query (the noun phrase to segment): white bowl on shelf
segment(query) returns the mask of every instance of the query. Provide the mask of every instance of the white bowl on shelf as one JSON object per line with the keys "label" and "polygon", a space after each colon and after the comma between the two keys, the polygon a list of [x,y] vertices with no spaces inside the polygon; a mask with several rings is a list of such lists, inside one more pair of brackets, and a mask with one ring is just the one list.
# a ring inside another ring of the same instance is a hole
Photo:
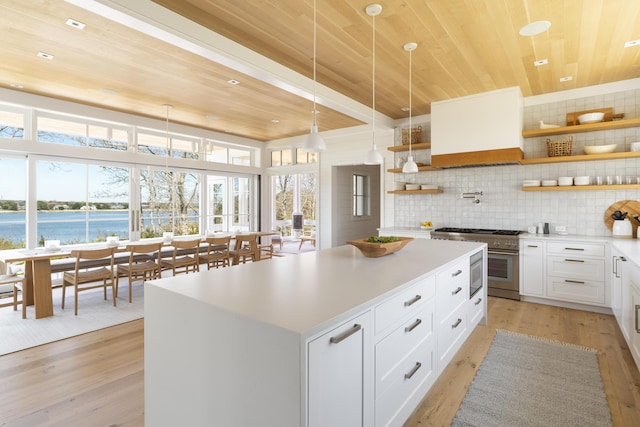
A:
{"label": "white bowl on shelf", "polygon": [[573,184],[573,177],[559,177],[558,180],[558,185],[561,186],[572,186]]}
{"label": "white bowl on shelf", "polygon": [[545,187],[556,186],[558,185],[558,181],[556,180],[543,180],[541,183],[542,186]]}
{"label": "white bowl on shelf", "polygon": [[630,144],[630,151],[633,152],[639,152],[640,150],[640,142],[634,142]]}
{"label": "white bowl on shelf", "polygon": [[585,153],[589,155],[598,154],[602,154],[611,153],[615,151],[617,147],[617,144],[608,144],[608,145],[586,146],[584,148]]}
{"label": "white bowl on shelf", "polygon": [[420,184],[406,184],[405,186],[405,190],[420,190]]}
{"label": "white bowl on shelf", "polygon": [[438,188],[438,186],[434,184],[422,184],[420,187],[421,190],[437,190]]}
{"label": "white bowl on shelf", "polygon": [[579,123],[582,124],[595,123],[602,122],[604,118],[604,113],[600,112],[592,112],[594,113],[589,113],[583,114],[578,117]]}
{"label": "white bowl on shelf", "polygon": [[541,183],[541,181],[539,180],[524,180],[523,183],[523,187],[539,187]]}
{"label": "white bowl on shelf", "polygon": [[590,185],[590,177],[588,176],[578,176],[574,178],[574,184],[577,186]]}

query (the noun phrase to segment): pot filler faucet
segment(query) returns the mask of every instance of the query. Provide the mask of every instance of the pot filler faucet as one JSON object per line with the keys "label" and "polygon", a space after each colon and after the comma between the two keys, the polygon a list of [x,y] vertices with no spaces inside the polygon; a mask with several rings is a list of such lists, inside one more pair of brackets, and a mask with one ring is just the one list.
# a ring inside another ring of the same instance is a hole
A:
{"label": "pot filler faucet", "polygon": [[466,198],[464,199],[470,198],[475,199],[471,202],[478,205],[480,202],[479,196],[480,196],[484,195],[482,191],[478,192],[465,192],[461,193],[461,198]]}

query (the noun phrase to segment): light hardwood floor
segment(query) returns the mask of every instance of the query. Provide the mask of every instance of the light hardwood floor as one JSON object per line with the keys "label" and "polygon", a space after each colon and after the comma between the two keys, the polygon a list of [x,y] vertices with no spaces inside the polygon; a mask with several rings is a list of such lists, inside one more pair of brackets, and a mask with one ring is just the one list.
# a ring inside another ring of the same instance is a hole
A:
{"label": "light hardwood floor", "polygon": [[[110,328],[0,357],[0,425],[8,427],[38,426],[142,426],[144,421],[143,352],[143,321],[139,320]],[[466,391],[491,343],[495,329],[503,329],[591,347],[599,350],[599,360],[604,384],[615,427],[640,426],[640,374],[632,361],[630,353],[612,316],[489,297],[489,324],[477,328],[410,419],[406,422],[406,427],[425,426],[449,426]]]}

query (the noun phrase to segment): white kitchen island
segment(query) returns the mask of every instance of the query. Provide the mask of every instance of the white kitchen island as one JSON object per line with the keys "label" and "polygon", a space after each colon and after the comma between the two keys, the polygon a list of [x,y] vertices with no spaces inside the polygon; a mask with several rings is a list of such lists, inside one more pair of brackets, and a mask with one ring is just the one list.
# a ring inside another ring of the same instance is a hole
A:
{"label": "white kitchen island", "polygon": [[[478,322],[486,323],[486,244],[478,243],[415,239],[399,252],[379,258],[366,258],[353,246],[345,246],[276,259],[151,281],[145,284],[145,426],[304,426],[401,425],[412,412]],[[469,257],[483,250],[484,286],[472,299],[469,295]]]}

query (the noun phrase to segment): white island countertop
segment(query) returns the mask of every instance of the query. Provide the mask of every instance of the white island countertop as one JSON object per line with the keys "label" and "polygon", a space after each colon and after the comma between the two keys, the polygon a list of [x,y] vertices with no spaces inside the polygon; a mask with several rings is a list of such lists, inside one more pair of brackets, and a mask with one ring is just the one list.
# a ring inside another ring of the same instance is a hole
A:
{"label": "white island countertop", "polygon": [[145,285],[193,299],[229,312],[300,334],[306,337],[320,331],[334,321],[358,313],[362,308],[384,298],[395,289],[409,285],[464,255],[471,254],[485,247],[484,243],[415,239],[399,252],[377,258],[365,258],[358,249],[350,245],[282,257],[241,265],[150,281]]}

